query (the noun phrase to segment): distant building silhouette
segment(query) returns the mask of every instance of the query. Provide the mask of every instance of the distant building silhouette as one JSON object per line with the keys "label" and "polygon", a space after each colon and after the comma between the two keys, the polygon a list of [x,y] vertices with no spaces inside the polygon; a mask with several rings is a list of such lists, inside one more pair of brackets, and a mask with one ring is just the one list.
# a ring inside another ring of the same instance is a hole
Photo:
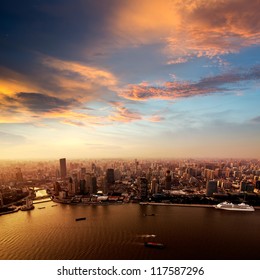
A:
{"label": "distant building silhouette", "polygon": [[157,179],[155,178],[153,178],[151,182],[151,194],[156,194],[158,191],[158,186]]}
{"label": "distant building silhouette", "polygon": [[16,174],[16,179],[18,182],[22,182],[23,180],[23,175],[21,171],[21,168],[16,168],[16,172],[15,176]]}
{"label": "distant building silhouette", "polygon": [[87,193],[86,186],[86,180],[85,179],[81,179],[79,182],[80,195],[81,194],[86,194]]}
{"label": "distant building silhouette", "polygon": [[140,185],[141,199],[146,199],[148,195],[148,181],[145,177],[141,177],[140,180]]}
{"label": "distant building silhouette", "polygon": [[106,181],[108,186],[112,185],[116,182],[115,181],[114,169],[107,169],[106,174]]}
{"label": "distant building silhouette", "polygon": [[65,179],[67,175],[66,160],[66,158],[62,158],[58,161],[60,161],[60,174],[62,179]]}
{"label": "distant building silhouette", "polygon": [[92,182],[91,187],[92,187],[90,191],[91,194],[96,194],[97,192],[97,178],[94,176],[92,176]]}
{"label": "distant building silhouette", "polygon": [[166,190],[170,190],[171,188],[172,179],[171,175],[170,170],[167,170],[165,176],[165,188]]}

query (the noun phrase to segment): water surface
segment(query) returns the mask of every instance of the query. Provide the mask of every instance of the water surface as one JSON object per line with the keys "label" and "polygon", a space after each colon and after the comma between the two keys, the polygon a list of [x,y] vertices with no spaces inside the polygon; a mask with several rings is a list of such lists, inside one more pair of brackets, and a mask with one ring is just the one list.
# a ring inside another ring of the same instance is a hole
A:
{"label": "water surface", "polygon": [[[137,204],[112,205],[104,206],[63,205],[59,204],[52,208],[53,202],[35,204],[35,209],[27,212],[20,211],[9,215],[0,216],[0,259],[21,259],[30,260],[37,259],[41,260],[62,259],[90,259],[95,260],[102,259],[107,260],[112,259],[116,260],[141,259],[147,260],[152,259],[227,259],[260,259],[259,231],[260,227],[260,210],[248,213],[216,210],[212,208],[167,206],[141,206]],[[165,249],[148,248],[144,246],[144,241],[152,241],[164,243]],[[86,220],[75,222],[77,217],[86,217]],[[144,214],[155,214],[155,216],[144,216]]]}

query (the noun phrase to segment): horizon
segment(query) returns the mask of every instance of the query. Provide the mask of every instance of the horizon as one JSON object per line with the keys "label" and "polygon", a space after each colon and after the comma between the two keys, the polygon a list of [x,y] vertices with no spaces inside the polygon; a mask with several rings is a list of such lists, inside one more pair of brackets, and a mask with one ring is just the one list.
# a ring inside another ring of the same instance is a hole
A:
{"label": "horizon", "polygon": [[[123,161],[131,161],[129,160],[136,161],[134,160],[143,161],[193,161],[191,160],[198,161],[236,161],[234,162],[241,161],[260,161],[260,159],[258,158],[232,158],[210,157],[181,157],[177,158],[171,157],[157,157],[159,158],[149,157],[144,158],[142,157],[120,157],[114,157],[108,158],[110,157],[104,158],[105,157],[95,158],[72,158],[62,157],[65,158],[67,162],[74,161],[99,161],[97,160],[103,161],[101,160],[108,161],[118,161],[116,160]],[[55,161],[59,162],[60,158],[31,158],[26,159],[0,159],[0,163],[7,162],[47,162],[51,161],[51,162]]]}
{"label": "horizon", "polygon": [[260,159],[260,105],[259,82],[260,78],[259,35],[260,20],[258,15],[259,1],[233,0],[216,1],[144,0],[119,1],[111,0],[101,2],[74,0],[57,1],[49,0],[43,2],[10,0],[2,3],[0,38],[0,141],[1,148],[0,160],[47,160],[65,158],[228,158]]}

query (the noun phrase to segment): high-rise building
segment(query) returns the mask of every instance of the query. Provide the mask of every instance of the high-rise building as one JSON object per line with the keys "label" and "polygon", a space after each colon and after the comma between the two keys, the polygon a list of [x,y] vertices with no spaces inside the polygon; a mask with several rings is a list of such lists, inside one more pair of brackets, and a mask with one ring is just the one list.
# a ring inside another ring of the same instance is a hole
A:
{"label": "high-rise building", "polygon": [[106,181],[108,186],[111,185],[112,185],[116,182],[115,181],[114,169],[107,169],[106,174]]}
{"label": "high-rise building", "polygon": [[60,183],[56,181],[54,184],[54,189],[55,195],[58,195],[61,190],[61,188]]}
{"label": "high-rise building", "polygon": [[82,167],[80,171],[80,179],[84,179],[86,172],[86,168],[84,167]]}
{"label": "high-rise building", "polygon": [[148,195],[148,181],[145,177],[141,177],[140,180],[140,187],[141,199],[146,199]]}
{"label": "high-rise building", "polygon": [[79,181],[77,175],[77,173],[73,173],[75,174],[72,174],[72,194],[78,194],[79,188]]}
{"label": "high-rise building", "polygon": [[86,180],[85,179],[81,179],[79,182],[79,188],[80,194],[84,194],[87,193],[86,186]]}
{"label": "high-rise building", "polygon": [[165,188],[166,190],[170,190],[171,188],[172,177],[171,176],[170,170],[167,170],[165,176]]}
{"label": "high-rise building", "polygon": [[156,194],[158,191],[158,186],[157,179],[155,178],[153,178],[151,182],[151,192],[152,194]]}
{"label": "high-rise building", "polygon": [[60,171],[61,179],[65,179],[67,175],[66,160],[66,158],[62,158],[58,161],[60,161]]}
{"label": "high-rise building", "polygon": [[97,192],[97,178],[94,176],[92,176],[92,185],[91,194],[96,194]]}
{"label": "high-rise building", "polygon": [[85,189],[86,187],[86,192],[89,193],[91,193],[92,183],[92,175],[90,173],[86,173],[85,178],[86,182],[86,186]]}
{"label": "high-rise building", "polygon": [[211,180],[207,182],[206,189],[206,194],[207,196],[211,196],[214,194],[212,193],[216,193],[218,192],[217,183],[219,182],[212,180]]}
{"label": "high-rise building", "polygon": [[16,179],[18,182],[22,182],[23,180],[23,175],[21,171],[21,168],[16,168],[16,172],[15,176],[16,174]]}
{"label": "high-rise building", "polygon": [[245,181],[241,181],[240,184],[240,192],[244,192],[247,191],[247,182]]}

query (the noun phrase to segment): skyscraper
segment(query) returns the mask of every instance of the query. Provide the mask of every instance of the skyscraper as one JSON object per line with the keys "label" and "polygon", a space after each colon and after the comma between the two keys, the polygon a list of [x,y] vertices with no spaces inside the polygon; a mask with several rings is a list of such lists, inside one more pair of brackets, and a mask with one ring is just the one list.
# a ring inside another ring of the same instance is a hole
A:
{"label": "skyscraper", "polygon": [[66,158],[62,158],[58,161],[60,161],[60,171],[61,179],[65,179],[67,174],[66,163]]}
{"label": "skyscraper", "polygon": [[115,183],[114,169],[110,169],[112,168],[108,169],[107,168],[106,175],[106,181],[108,186],[109,186]]}
{"label": "skyscraper", "polygon": [[207,196],[211,196],[214,194],[212,193],[217,193],[218,191],[217,185],[217,181],[211,180],[207,182],[206,187],[206,194]]}
{"label": "skyscraper", "polygon": [[165,186],[166,190],[170,190],[171,188],[171,184],[172,180],[170,170],[167,170],[165,176]]}
{"label": "skyscraper", "polygon": [[141,199],[146,199],[148,194],[148,181],[145,177],[141,177],[140,180],[140,189]]}

